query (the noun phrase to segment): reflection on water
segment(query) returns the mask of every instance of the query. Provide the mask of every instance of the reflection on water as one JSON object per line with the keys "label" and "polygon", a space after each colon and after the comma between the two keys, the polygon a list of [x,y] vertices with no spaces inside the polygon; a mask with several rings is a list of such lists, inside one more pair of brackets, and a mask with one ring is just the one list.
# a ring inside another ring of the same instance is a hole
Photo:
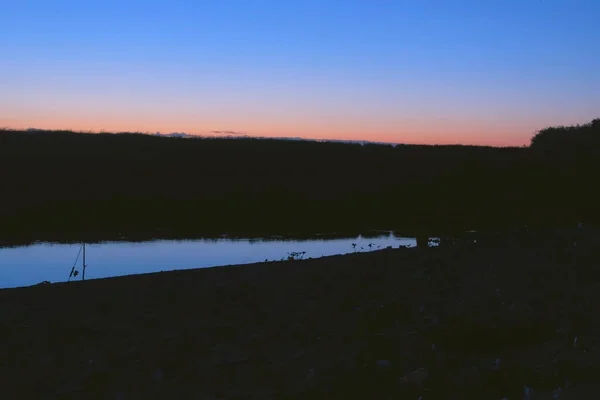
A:
{"label": "reflection on water", "polygon": [[[182,269],[241,264],[287,259],[291,254],[299,258],[309,258],[363,251],[372,251],[388,247],[413,246],[417,243],[413,238],[396,237],[392,232],[382,233],[378,236],[327,239],[319,236],[312,240],[292,240],[228,239],[224,238],[182,241],[162,240],[143,242],[111,242],[90,244],[86,245],[87,255],[86,279]],[[56,282],[67,281],[81,244],[58,244],[40,243],[24,247],[0,248],[0,287],[5,288],[31,285],[45,281]],[[80,258],[78,268],[82,266]]]}

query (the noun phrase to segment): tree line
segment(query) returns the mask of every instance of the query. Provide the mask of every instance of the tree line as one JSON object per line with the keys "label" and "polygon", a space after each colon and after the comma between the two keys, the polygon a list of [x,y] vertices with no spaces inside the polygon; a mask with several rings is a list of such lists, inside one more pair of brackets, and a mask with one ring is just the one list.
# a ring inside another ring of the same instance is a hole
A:
{"label": "tree line", "polygon": [[580,220],[598,222],[596,205],[600,199],[594,183],[600,168],[600,119],[584,125],[543,129],[534,136],[529,147],[508,147],[357,144],[259,139],[167,138],[136,133],[90,134],[68,131],[0,130],[0,237],[70,235],[75,236],[90,233],[113,235],[123,232],[164,235],[179,235],[232,233],[249,234],[381,229],[393,229],[410,233],[425,231],[432,233],[469,229],[493,229],[523,225],[555,226],[572,224]]}

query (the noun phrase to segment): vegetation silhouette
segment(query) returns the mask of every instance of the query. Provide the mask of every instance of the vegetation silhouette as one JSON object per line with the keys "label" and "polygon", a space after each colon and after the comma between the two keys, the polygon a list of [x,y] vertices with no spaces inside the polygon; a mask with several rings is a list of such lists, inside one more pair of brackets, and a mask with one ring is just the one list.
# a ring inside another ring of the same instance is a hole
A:
{"label": "vegetation silhouette", "polygon": [[557,155],[575,151],[587,153],[593,151],[597,151],[600,147],[600,119],[595,119],[589,123],[581,125],[550,127],[546,128],[538,132],[531,140],[531,147],[540,150],[551,152]]}
{"label": "vegetation silhouette", "polygon": [[219,236],[224,233],[241,236],[260,236],[278,234],[303,236],[319,232],[355,232],[385,229],[412,236],[439,236],[469,229],[494,230],[523,226],[538,227],[574,226],[580,220],[597,224],[599,196],[592,183],[600,171],[600,119],[587,124],[567,127],[548,127],[533,136],[530,147],[496,147],[449,145],[403,145],[361,144],[240,138],[233,139],[160,137],[138,133],[84,133],[69,131],[23,130],[0,129],[0,241],[59,240],[113,240],[124,235],[131,238]]}

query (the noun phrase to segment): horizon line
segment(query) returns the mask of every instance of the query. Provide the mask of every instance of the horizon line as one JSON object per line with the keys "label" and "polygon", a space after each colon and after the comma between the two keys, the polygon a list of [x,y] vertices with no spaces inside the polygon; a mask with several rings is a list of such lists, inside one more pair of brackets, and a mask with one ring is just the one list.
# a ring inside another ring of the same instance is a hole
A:
{"label": "horizon line", "polygon": [[[246,133],[239,133],[232,131],[216,130],[208,131],[209,134],[180,132],[163,133],[159,131],[154,132],[144,131],[111,131],[101,130],[97,131],[91,130],[75,130],[70,128],[56,129],[34,128],[14,128],[6,127],[0,127],[0,131],[6,130],[27,132],[44,131],[52,132],[60,131],[84,134],[138,134],[168,138],[198,138],[247,139],[278,140],[290,140],[320,142],[344,143],[353,144],[369,144],[397,146],[454,146],[477,147],[504,148],[524,148],[528,145],[516,145],[500,146],[476,144],[453,143],[439,144],[388,142],[366,140],[319,138],[308,138],[297,136],[266,136],[254,135]],[[214,132],[222,132],[222,134],[210,134]]]}

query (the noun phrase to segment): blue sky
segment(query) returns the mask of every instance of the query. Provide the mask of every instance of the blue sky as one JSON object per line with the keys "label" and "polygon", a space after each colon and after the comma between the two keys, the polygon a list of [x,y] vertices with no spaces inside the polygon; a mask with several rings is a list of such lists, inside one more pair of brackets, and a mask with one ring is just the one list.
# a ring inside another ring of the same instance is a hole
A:
{"label": "blue sky", "polygon": [[0,11],[0,126],[98,130],[183,131],[202,134],[215,130],[237,131],[260,136],[295,136],[416,143],[526,144],[535,131],[549,125],[583,123],[600,116],[600,52],[594,50],[600,42],[600,1],[545,1],[541,0],[499,1],[311,1],[224,0],[216,1],[0,1]]}

